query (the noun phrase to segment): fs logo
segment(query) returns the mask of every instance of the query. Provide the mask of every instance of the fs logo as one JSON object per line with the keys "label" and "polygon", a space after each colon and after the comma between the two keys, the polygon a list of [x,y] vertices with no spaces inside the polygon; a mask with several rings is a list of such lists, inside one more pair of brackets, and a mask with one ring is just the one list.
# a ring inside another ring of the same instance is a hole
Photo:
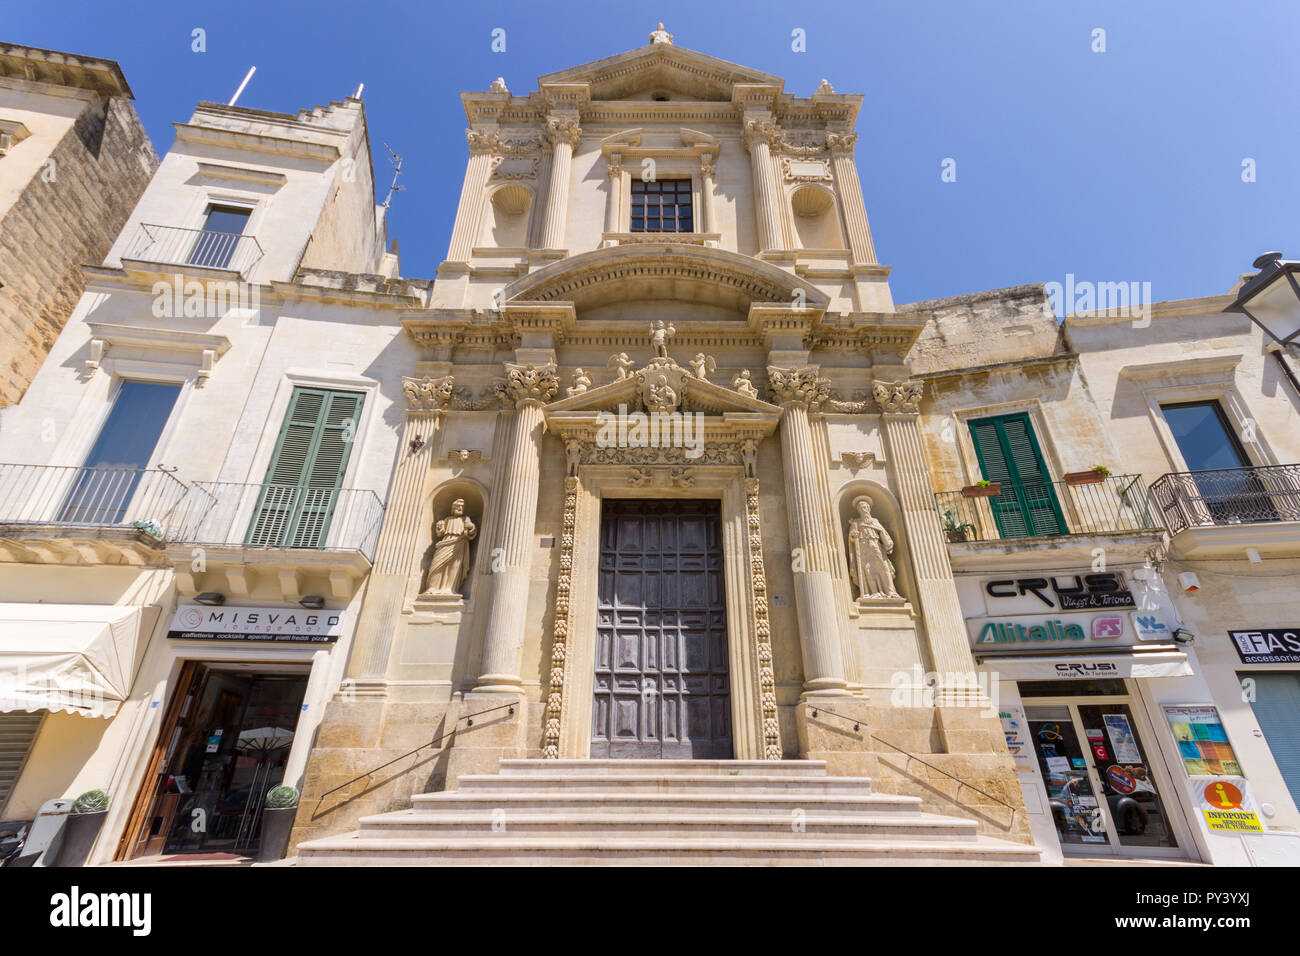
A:
{"label": "fs logo", "polygon": [[1102,616],[1094,619],[1092,623],[1092,636],[1095,640],[1119,638],[1123,636],[1124,627],[1122,617],[1114,616]]}

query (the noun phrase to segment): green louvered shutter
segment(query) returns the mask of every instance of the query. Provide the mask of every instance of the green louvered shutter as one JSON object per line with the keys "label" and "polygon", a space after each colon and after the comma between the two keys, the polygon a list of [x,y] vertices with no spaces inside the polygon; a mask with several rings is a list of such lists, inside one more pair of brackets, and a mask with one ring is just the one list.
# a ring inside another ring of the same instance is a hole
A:
{"label": "green louvered shutter", "polygon": [[1066,527],[1040,453],[1027,414],[1019,414],[972,421],[970,425],[982,473],[988,481],[1003,482],[1002,493],[990,502],[1000,534],[1003,538],[1061,534],[1066,532]]}
{"label": "green louvered shutter", "polygon": [[295,388],[246,541],[251,546],[317,548],[324,542],[345,471],[364,397],[361,393]]}

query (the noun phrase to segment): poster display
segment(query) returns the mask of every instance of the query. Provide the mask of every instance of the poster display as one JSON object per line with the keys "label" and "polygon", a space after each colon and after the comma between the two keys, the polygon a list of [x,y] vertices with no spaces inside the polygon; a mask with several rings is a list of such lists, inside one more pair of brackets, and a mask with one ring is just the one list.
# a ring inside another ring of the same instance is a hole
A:
{"label": "poster display", "polygon": [[1115,760],[1120,763],[1143,763],[1126,714],[1105,714],[1103,718],[1115,755]]}
{"label": "poster display", "polygon": [[1163,709],[1179,748],[1185,771],[1190,776],[1242,776],[1241,766],[1229,741],[1216,707],[1209,705],[1165,705]]}

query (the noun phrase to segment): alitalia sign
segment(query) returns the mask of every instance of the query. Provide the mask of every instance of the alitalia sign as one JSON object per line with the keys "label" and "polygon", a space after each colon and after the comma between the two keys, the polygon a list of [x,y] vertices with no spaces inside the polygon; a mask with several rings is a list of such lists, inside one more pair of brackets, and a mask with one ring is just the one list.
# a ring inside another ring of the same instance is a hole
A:
{"label": "alitalia sign", "polygon": [[987,621],[980,630],[975,640],[975,644],[1005,644],[1074,641],[1086,641],[1088,636],[1083,627],[1077,623],[1064,623],[1058,618],[1041,623],[1028,625],[1011,622]]}
{"label": "alitalia sign", "polygon": [[1135,635],[1128,613],[1117,611],[1112,613],[1070,614],[1047,617],[1036,615],[971,618],[967,622],[972,647],[979,649],[993,649],[1058,650],[1078,646],[1129,646],[1135,643]]}

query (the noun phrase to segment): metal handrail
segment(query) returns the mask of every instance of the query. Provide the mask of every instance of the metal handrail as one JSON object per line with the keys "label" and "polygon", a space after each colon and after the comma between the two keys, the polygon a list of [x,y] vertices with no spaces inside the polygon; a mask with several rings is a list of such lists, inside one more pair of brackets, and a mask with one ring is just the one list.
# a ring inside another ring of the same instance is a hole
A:
{"label": "metal handrail", "polygon": [[[887,746],[933,770],[957,782],[960,787],[966,787],[1011,810],[1013,815],[1017,808],[971,784],[903,749],[867,731],[867,735],[872,739]],[[814,706],[811,710],[811,716],[815,718],[820,713],[824,713],[853,724],[853,730],[859,733],[862,721],[839,714],[824,707]]]}
{"label": "metal handrail", "polygon": [[159,467],[150,469],[121,467],[0,464],[0,523],[106,529],[117,529],[134,526],[160,539],[186,496],[188,487],[173,475],[174,469]]}
{"label": "metal handrail", "polygon": [[445,732],[432,740],[369,770],[332,789],[321,794],[311,816],[315,818],[324,800],[333,794],[392,765],[436,744],[456,733],[460,722],[464,719],[467,727],[473,726],[474,719],[504,709],[509,709],[509,715],[514,715],[515,703],[501,705],[469,715],[462,715],[456,719],[451,730]]}
{"label": "metal handrail", "polygon": [[1278,465],[1172,473],[1167,473],[1151,484],[1151,495],[1172,535],[1191,527],[1206,527],[1300,520],[1300,464]]}
{"label": "metal handrail", "polygon": [[254,236],[141,222],[136,236],[121,258],[175,265],[188,265],[226,270],[245,275],[263,258],[264,251]]}
{"label": "metal handrail", "polygon": [[1086,483],[1058,481],[1033,483],[1003,482],[999,495],[968,497],[960,490],[934,493],[936,509],[949,542],[1002,540],[1027,537],[1114,533],[1160,529],[1162,523],[1155,517],[1141,475],[1117,475]]}

